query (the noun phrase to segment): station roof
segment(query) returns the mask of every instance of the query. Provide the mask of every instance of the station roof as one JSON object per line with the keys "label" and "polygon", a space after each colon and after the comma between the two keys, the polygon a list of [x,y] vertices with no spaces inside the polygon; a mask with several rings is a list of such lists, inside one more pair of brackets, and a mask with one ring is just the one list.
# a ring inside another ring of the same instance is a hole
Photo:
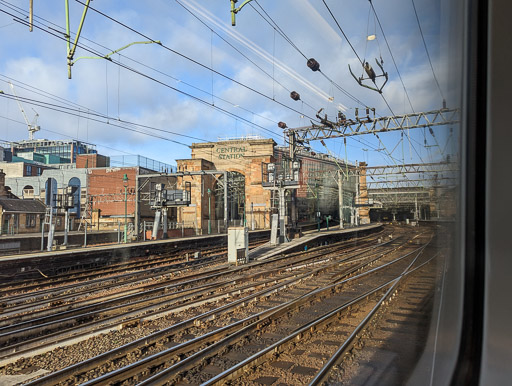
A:
{"label": "station roof", "polygon": [[0,206],[4,212],[13,213],[45,213],[45,205],[41,201],[32,199],[20,199],[4,198],[0,198]]}

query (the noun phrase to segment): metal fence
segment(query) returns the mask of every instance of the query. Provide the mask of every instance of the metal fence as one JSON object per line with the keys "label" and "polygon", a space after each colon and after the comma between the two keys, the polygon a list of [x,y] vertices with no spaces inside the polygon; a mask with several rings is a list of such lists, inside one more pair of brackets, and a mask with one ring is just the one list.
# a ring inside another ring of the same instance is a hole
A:
{"label": "metal fence", "polygon": [[177,171],[177,167],[173,165],[168,164],[138,155],[119,155],[115,156],[110,156],[110,167],[132,167],[136,166],[159,172],[173,173]]}

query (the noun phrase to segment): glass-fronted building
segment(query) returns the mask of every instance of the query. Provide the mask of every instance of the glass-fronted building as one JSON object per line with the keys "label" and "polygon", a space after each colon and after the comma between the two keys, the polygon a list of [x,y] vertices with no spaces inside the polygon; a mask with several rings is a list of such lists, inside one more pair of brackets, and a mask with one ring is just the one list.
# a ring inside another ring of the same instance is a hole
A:
{"label": "glass-fronted building", "polygon": [[96,154],[97,152],[95,145],[90,144],[75,140],[64,141],[60,140],[34,139],[36,140],[27,140],[11,143],[11,149],[13,156],[17,156],[22,158],[33,159],[35,153],[36,154],[44,156],[48,163],[76,163],[76,156],[80,154]]}

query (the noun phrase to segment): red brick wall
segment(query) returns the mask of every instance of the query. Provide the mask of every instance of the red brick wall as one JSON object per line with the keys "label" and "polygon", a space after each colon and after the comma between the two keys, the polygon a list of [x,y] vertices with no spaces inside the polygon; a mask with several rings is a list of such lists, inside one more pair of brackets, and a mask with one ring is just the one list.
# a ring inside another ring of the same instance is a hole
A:
{"label": "red brick wall", "polygon": [[89,196],[93,198],[93,209],[99,209],[101,212],[101,216],[124,215],[125,207],[125,193],[123,179],[124,174],[127,174],[128,179],[127,192],[127,213],[129,217],[133,217],[135,210],[135,201],[136,197],[135,192],[137,168],[105,168],[89,170],[88,181],[89,179],[89,188],[88,192]]}
{"label": "red brick wall", "polygon": [[96,154],[82,154],[76,156],[76,168],[88,168],[105,167],[110,166],[106,163],[108,158],[102,155]]}

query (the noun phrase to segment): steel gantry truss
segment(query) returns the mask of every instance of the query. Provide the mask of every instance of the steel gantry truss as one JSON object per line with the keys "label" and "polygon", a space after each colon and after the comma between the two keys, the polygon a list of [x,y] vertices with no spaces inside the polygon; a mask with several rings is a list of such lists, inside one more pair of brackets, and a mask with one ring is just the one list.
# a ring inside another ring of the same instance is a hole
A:
{"label": "steel gantry truss", "polygon": [[[450,183],[455,184],[456,178],[454,177],[441,177],[437,178],[428,180],[424,179],[404,179],[390,180],[368,181],[366,182],[369,195],[375,189],[380,189],[384,184],[388,188],[430,188],[443,187],[448,186]],[[439,181],[444,181],[444,183],[437,182]]]}
{"label": "steel gantry truss", "polygon": [[440,163],[408,164],[366,167],[366,185],[369,199],[372,199],[376,206],[387,209],[391,209],[400,208],[404,209],[409,208],[417,210],[418,206],[432,204],[437,205],[439,189],[447,189],[456,185],[459,168],[458,164],[454,162],[444,162]]}
{"label": "steel gantry truss", "polygon": [[358,118],[355,120],[345,118],[344,115],[340,114],[337,121],[330,121],[325,118],[320,118],[321,125],[312,124],[311,126],[287,129],[288,138],[292,137],[289,145],[294,146],[297,144],[308,143],[313,140],[318,140],[345,137],[368,134],[378,134],[384,132],[422,128],[444,125],[453,125],[459,123],[459,109],[446,109],[437,110],[399,115],[373,118],[368,115],[363,118]]}
{"label": "steel gantry truss", "polygon": [[366,167],[366,176],[399,175],[417,173],[445,173],[458,172],[459,168],[458,164],[454,162],[446,163],[448,162],[443,162],[439,163],[408,164],[394,165],[390,165]]}
{"label": "steel gantry truss", "polygon": [[[361,166],[345,172],[347,178],[353,173],[358,180],[355,204],[360,207],[370,207],[375,202],[382,208],[386,207],[395,208],[407,208],[414,205],[416,219],[418,215],[418,205],[425,205],[434,204],[438,201],[437,192],[441,189],[453,186],[459,169],[457,163],[451,162],[444,163],[433,163],[392,165],[369,167]],[[295,128],[287,128],[285,122],[279,122],[279,127],[285,129],[289,144],[289,158],[294,161],[302,149],[308,149],[311,141],[354,136],[359,135],[372,134],[379,138],[379,134],[394,131],[401,131],[419,128],[428,128],[433,136],[432,126],[440,126],[455,125],[459,123],[460,110],[444,108],[438,110],[383,117],[370,117],[370,111],[374,114],[375,110],[366,108],[366,116],[361,117],[356,109],[355,119],[347,119],[343,113],[338,113],[337,121],[329,121],[326,116],[320,116],[322,109],[316,114],[321,124],[314,124],[310,126]],[[375,176],[381,176],[381,181],[373,182],[367,179],[375,180]],[[342,192],[341,177],[338,189]],[[359,180],[365,174],[366,178]],[[340,167],[339,174],[343,172]]]}

